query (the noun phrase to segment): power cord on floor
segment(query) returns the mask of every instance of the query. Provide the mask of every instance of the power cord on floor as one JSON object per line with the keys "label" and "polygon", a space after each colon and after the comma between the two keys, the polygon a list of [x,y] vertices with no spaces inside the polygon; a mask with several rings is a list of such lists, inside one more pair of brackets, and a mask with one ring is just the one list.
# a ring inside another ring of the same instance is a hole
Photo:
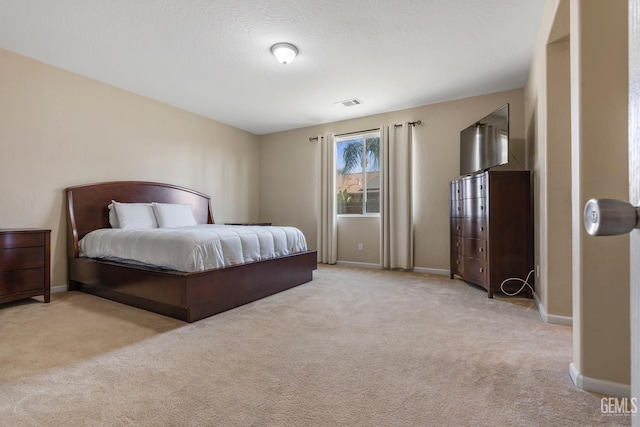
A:
{"label": "power cord on floor", "polygon": [[[534,272],[534,270],[531,270],[528,274],[526,278],[527,279],[515,278],[510,278],[506,279],[501,283],[500,288],[503,293],[508,296],[514,296],[518,294],[528,286],[533,294],[534,290],[533,288],[528,282],[531,276]],[[519,281],[523,283],[523,284],[519,290],[514,293],[509,293],[505,291],[503,287],[505,283],[509,282],[510,281]]]}

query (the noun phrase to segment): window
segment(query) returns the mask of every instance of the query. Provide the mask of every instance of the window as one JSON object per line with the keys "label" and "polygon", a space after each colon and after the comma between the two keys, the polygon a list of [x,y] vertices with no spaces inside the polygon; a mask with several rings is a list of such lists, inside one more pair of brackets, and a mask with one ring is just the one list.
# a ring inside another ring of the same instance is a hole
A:
{"label": "window", "polygon": [[376,132],[345,136],[336,138],[336,170],[337,214],[373,214],[380,213],[380,134],[377,130]]}

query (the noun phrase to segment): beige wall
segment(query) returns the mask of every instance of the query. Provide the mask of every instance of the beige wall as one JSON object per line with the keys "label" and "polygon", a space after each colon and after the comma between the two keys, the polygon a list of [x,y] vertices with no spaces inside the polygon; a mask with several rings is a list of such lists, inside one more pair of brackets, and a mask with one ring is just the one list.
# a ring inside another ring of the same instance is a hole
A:
{"label": "beige wall", "polygon": [[627,164],[627,82],[626,1],[602,2],[598,0],[548,0],[525,93],[525,110],[528,160],[534,175],[534,194],[536,238],[536,262],[542,266],[537,292],[543,310],[553,317],[573,316],[574,354],[570,374],[579,387],[608,394],[624,394],[628,389],[630,369],[629,326],[629,258],[628,237],[595,238],[586,235],[582,222],[582,210],[589,197],[625,198],[628,193]]}
{"label": "beige wall", "polygon": [[[355,262],[373,264],[380,264],[380,249],[379,245],[380,235],[380,223],[379,216],[355,218],[349,217],[338,217],[337,225],[338,233],[338,261]],[[358,249],[361,242],[362,250]]]}
{"label": "beige wall", "polygon": [[258,220],[258,159],[257,136],[222,124],[8,52],[0,49],[0,201],[0,228],[39,227],[52,229],[52,286],[66,285],[66,209],[63,203],[63,190],[69,186],[111,180],[145,180],[171,183],[195,189],[211,196],[214,216],[217,222]]}
{"label": "beige wall", "polygon": [[572,259],[571,246],[572,203],[571,198],[571,117],[569,58],[570,52],[569,39],[566,37],[558,41],[551,43],[547,46],[547,136],[545,180],[547,201],[546,222],[546,255],[542,264],[546,266],[544,275],[548,285],[547,292],[542,295],[547,312],[555,316],[572,317],[572,273],[570,267]]}
{"label": "beige wall", "polygon": [[[449,182],[459,176],[459,131],[505,103],[510,103],[511,124],[510,133],[517,159],[513,159],[512,165],[518,170],[525,163],[523,89],[510,91],[441,103],[411,109],[260,136],[260,221],[297,225],[303,230],[311,247],[316,248],[316,225],[318,217],[317,200],[319,153],[318,142],[309,143],[309,137],[332,132],[336,134],[377,128],[384,124],[421,120],[422,124],[414,128],[414,210],[415,236],[415,267],[449,270]],[[339,222],[339,260],[356,262],[379,263],[377,219],[340,217]],[[357,250],[357,242],[368,242],[362,251]]]}

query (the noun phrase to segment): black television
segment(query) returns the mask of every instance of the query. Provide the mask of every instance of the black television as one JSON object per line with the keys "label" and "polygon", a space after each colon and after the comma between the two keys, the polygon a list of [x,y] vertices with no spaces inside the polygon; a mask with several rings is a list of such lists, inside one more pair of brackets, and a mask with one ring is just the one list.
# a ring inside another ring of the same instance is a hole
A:
{"label": "black television", "polygon": [[460,175],[470,175],[479,172],[484,171],[496,166],[508,163],[509,159],[509,104],[505,104],[488,115],[477,121],[460,132]]}

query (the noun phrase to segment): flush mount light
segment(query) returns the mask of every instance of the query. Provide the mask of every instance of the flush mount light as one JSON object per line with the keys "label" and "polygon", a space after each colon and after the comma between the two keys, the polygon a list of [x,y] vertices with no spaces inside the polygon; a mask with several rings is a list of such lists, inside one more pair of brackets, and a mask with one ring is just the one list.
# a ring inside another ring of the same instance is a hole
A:
{"label": "flush mount light", "polygon": [[281,64],[285,65],[293,61],[298,53],[298,49],[293,45],[289,43],[277,43],[271,47],[271,51],[274,56]]}

